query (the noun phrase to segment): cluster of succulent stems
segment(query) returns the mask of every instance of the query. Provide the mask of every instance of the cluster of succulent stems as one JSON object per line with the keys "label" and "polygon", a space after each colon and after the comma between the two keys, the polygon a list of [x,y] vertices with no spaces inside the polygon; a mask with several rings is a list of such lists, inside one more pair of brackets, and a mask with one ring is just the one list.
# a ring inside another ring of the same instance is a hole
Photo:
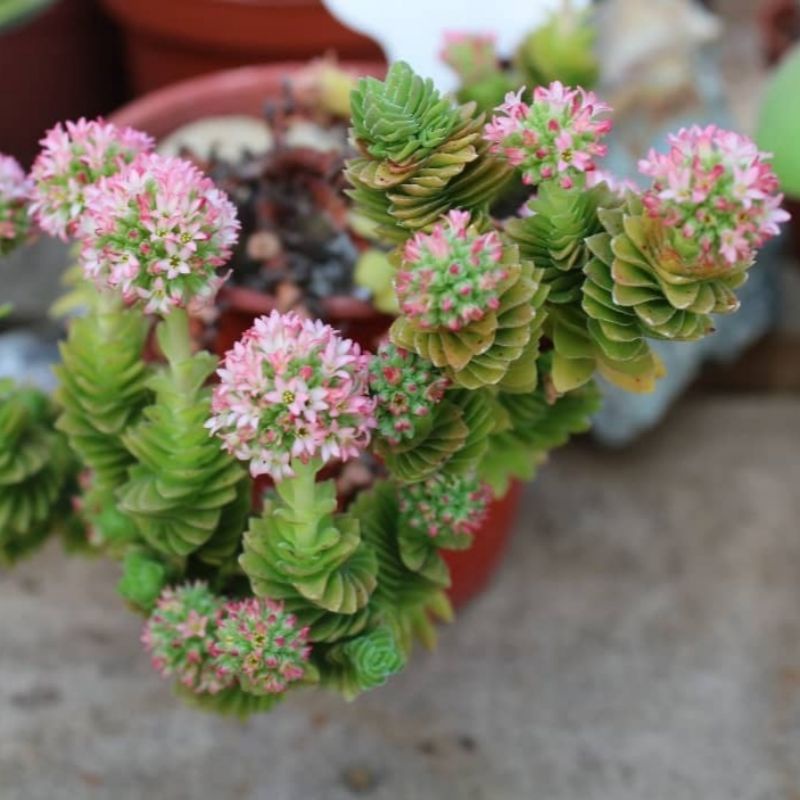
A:
{"label": "cluster of succulent stems", "polygon": [[[558,83],[510,93],[489,121],[472,104],[458,105],[400,62],[383,82],[365,78],[352,93],[352,139],[359,152],[346,166],[356,213],[371,221],[391,252],[400,311],[377,354],[368,353],[325,323],[292,313],[263,316],[221,360],[197,347],[190,321],[199,300],[207,307],[221,282],[238,226],[230,201],[193,166],[153,154],[147,136],[85,121],[49,135],[33,176],[31,225],[81,239],[86,315],[70,324],[54,411],[34,413],[0,393],[0,437],[29,448],[27,473],[0,459],[0,519],[26,519],[5,489],[22,481],[31,499],[61,509],[69,492],[86,545],[121,561],[120,594],[146,619],[144,641],[160,673],[178,679],[181,694],[203,708],[243,715],[268,709],[290,689],[315,685],[353,696],[383,683],[405,665],[414,639],[433,643],[436,619],[449,617],[450,574],[441,554],[493,533],[481,527],[488,508],[516,480],[530,478],[548,451],[587,426],[598,401],[592,380],[598,374],[630,390],[647,390],[662,372],[649,339],[696,339],[711,331],[711,314],[730,312],[757,249],[785,218],[768,161],[742,137],[709,129],[680,132],[664,158],[652,153],[642,165],[651,187],[619,191],[593,178],[604,153],[610,110],[589,92]],[[373,481],[353,497],[337,495],[337,475],[346,461],[367,463]],[[722,248],[689,247],[668,221],[692,216]],[[527,208],[511,220],[492,217],[499,200],[529,186]],[[86,208],[62,203],[80,173]],[[726,209],[724,235],[719,220],[696,213],[710,203]],[[62,454],[50,470],[34,456],[46,446]],[[0,550],[14,554],[17,542],[0,540]],[[81,158],[101,167],[82,171]],[[725,177],[709,188],[708,174]]]}

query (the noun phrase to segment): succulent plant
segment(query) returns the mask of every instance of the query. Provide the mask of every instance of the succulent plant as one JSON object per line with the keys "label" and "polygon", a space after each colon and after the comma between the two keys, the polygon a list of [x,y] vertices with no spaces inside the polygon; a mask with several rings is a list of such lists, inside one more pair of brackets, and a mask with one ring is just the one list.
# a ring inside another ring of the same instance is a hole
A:
{"label": "succulent plant", "polygon": [[[292,312],[262,316],[222,360],[194,349],[187,311],[214,295],[238,228],[229,202],[199,171],[179,161],[100,147],[99,160],[109,175],[91,175],[68,220],[58,195],[51,213],[83,238],[83,270],[95,284],[78,292],[87,314],[72,321],[59,372],[60,434],[50,428],[55,410],[41,395],[2,386],[0,403],[0,555],[13,558],[57,526],[73,493],[89,539],[123,562],[118,591],[136,611],[149,615],[142,638],[158,672],[177,681],[178,692],[196,707],[242,716],[269,709],[293,688],[318,684],[351,697],[381,684],[405,665],[415,641],[433,646],[438,622],[452,618],[446,550],[466,548],[479,536],[491,497],[502,498],[514,479],[530,478],[550,450],[586,428],[597,405],[596,373],[634,391],[651,388],[662,369],[647,340],[692,338],[708,331],[711,314],[735,309],[735,292],[758,250],[785,218],[773,173],[750,141],[712,127],[682,131],[671,140],[669,154],[650,153],[639,168],[652,182],[642,192],[598,171],[608,109],[587,91],[555,82],[524,102],[521,93],[508,95],[487,126],[470,106],[457,107],[401,63],[382,82],[366,79],[353,92],[353,138],[362,153],[347,166],[358,217],[372,219],[393,250],[373,251],[370,291],[397,314],[387,341],[373,357],[320,320],[312,321],[311,289]],[[519,213],[501,223],[497,194],[513,170],[537,190]],[[308,162],[285,149],[266,166],[306,170]],[[84,154],[66,149],[70,181]],[[152,314],[160,316],[154,341],[148,339]],[[329,159],[320,157],[312,195]],[[75,128],[47,138],[49,149]],[[269,250],[266,240],[245,245]]]}
{"label": "succulent plant", "polygon": [[306,666],[311,650],[307,644],[308,628],[299,628],[295,616],[285,612],[283,604],[269,599],[249,598],[244,600],[228,602],[223,608],[217,624],[216,639],[213,649],[215,666],[225,675],[235,676],[244,691],[257,695],[284,693],[291,683],[303,679],[307,670]]}
{"label": "succulent plant", "polygon": [[137,549],[128,551],[122,560],[122,576],[117,585],[117,592],[132,605],[135,609],[149,614],[152,610],[162,591],[167,584],[169,577],[169,569],[159,557],[144,550]]}
{"label": "succulent plant", "polygon": [[438,555],[438,550],[462,550],[471,546],[473,535],[483,522],[491,493],[486,485],[481,483],[473,473],[458,475],[445,475],[440,473],[420,482],[401,486],[399,490],[399,505],[400,517],[398,531],[399,552],[405,566],[435,581],[441,581],[446,570]]}
{"label": "succulent plant", "polygon": [[70,492],[76,489],[73,482],[76,465],[64,439],[53,427],[57,411],[48,397],[36,389],[15,386],[10,380],[0,379],[0,563],[9,563],[35,549],[48,535],[68,525],[72,514]]}
{"label": "succulent plant", "polygon": [[118,490],[119,508],[134,521],[141,536],[152,548],[165,555],[183,557],[197,550],[211,538],[223,522],[242,533],[247,510],[236,519],[223,516],[226,507],[237,502],[240,487],[245,481],[245,472],[235,460],[220,449],[216,441],[209,438],[203,426],[211,411],[211,392],[204,386],[215,365],[215,360],[206,354],[192,354],[188,334],[188,322],[183,311],[173,311],[158,329],[159,343],[168,360],[168,367],[151,378],[150,383],[155,395],[154,402],[145,408],[142,420],[122,435],[123,444],[136,460],[129,472],[129,478]]}
{"label": "succulent plant", "polygon": [[353,699],[364,691],[384,685],[389,677],[403,669],[406,663],[406,655],[396,641],[395,635],[390,626],[380,625],[343,643],[331,646],[324,654],[324,663],[325,683],[334,687],[347,699]]}
{"label": "succulent plant", "polygon": [[148,330],[147,320],[133,310],[127,310],[110,298],[101,298],[102,302],[90,309],[87,315],[71,322],[67,339],[60,347],[62,364],[55,369],[60,385],[56,396],[62,409],[56,426],[67,436],[71,447],[91,474],[92,486],[101,493],[113,492],[125,479],[128,468],[134,460],[122,442],[122,434],[138,417],[151,395],[147,385],[150,369],[141,356]]}
{"label": "succulent plant", "polygon": [[295,614],[302,625],[310,625],[312,641],[340,638],[345,630],[356,632],[366,624],[366,606],[376,585],[377,564],[372,548],[362,540],[358,519],[348,514],[336,515],[336,493],[333,481],[315,483],[319,464],[293,464],[295,474],[277,483],[275,497],[266,503],[262,515],[252,520],[245,536],[241,564],[256,595],[284,601],[287,610]]}
{"label": "succulent plant", "polygon": [[549,16],[546,22],[525,36],[517,50],[515,60],[517,65],[532,84],[545,85],[558,80],[570,85],[593,87],[599,76],[599,61],[594,51],[596,32],[591,16],[591,11],[587,9],[578,10],[568,2]]}
{"label": "succulent plant", "polygon": [[415,639],[430,649],[436,644],[435,620],[448,621],[452,619],[452,608],[442,584],[406,567],[399,551],[398,527],[399,519],[399,507],[396,487],[390,481],[379,481],[368,490],[360,493],[348,510],[359,522],[364,541],[373,549],[377,562],[377,583],[367,608],[372,624],[389,624],[394,634],[395,640],[405,654],[410,653]]}
{"label": "succulent plant", "polygon": [[234,677],[218,668],[215,662],[215,645],[217,630],[217,620],[222,608],[222,600],[211,592],[205,583],[197,582],[163,590],[144,627],[141,638],[146,651],[150,654],[153,667],[165,677],[175,677],[181,685],[195,693],[215,694],[233,685]]}
{"label": "succulent plant", "polygon": [[520,258],[517,246],[504,244],[497,233],[479,234],[476,228],[469,226],[469,214],[454,211],[429,234],[418,234],[405,245],[403,259],[396,283],[403,313],[392,326],[391,335],[395,345],[411,350],[441,368],[455,384],[470,389],[490,385],[522,391],[535,385],[535,363],[544,316],[543,305],[547,290],[541,283],[542,273]]}
{"label": "succulent plant", "polygon": [[511,219],[505,226],[507,233],[519,247],[521,255],[543,269],[542,280],[549,288],[546,304],[580,303],[584,278],[583,270],[591,255],[586,238],[605,230],[598,216],[598,211],[618,207],[623,201],[604,183],[579,191],[567,190],[552,181],[541,185],[536,196],[525,206],[526,216]]}
{"label": "succulent plant", "polygon": [[29,237],[31,230],[31,223],[29,215],[29,205],[32,188],[32,183],[20,165],[14,158],[0,154],[0,257],[7,255]]}
{"label": "succulent plant", "polygon": [[449,381],[428,361],[389,342],[384,342],[370,362],[369,373],[370,392],[376,399],[375,412],[378,434],[392,447],[420,440],[431,430],[434,410],[444,397]]}
{"label": "succulent plant", "polygon": [[481,139],[483,116],[475,114],[474,106],[455,107],[427,82],[416,76],[407,64],[399,62],[392,65],[384,83],[368,77],[362,80],[353,94],[353,138],[364,154],[347,162],[346,174],[354,189],[350,192],[360,213],[380,224],[381,235],[400,242],[413,232],[427,229],[452,208],[483,212],[511,175],[501,161],[487,157],[488,144]]}

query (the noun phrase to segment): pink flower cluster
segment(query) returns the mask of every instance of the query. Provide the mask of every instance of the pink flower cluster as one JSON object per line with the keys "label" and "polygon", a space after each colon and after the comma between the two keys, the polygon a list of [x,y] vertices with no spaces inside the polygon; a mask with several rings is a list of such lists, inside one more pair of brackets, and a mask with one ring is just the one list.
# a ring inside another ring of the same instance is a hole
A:
{"label": "pink flower cluster", "polygon": [[535,87],[530,105],[521,100],[524,88],[507,94],[504,103],[496,109],[497,113],[485,127],[484,136],[490,143],[490,151],[503,157],[513,166],[522,169],[524,182],[531,185],[550,180],[558,180],[564,188],[572,188],[576,174],[590,172],[596,168],[596,159],[606,155],[607,147],[599,141],[612,127],[611,120],[605,117],[611,108],[598,100],[594,94],[581,88],[567,88],[557,81],[546,87]]}
{"label": "pink flower cluster", "polygon": [[181,684],[194,692],[214,694],[234,684],[234,676],[222,672],[214,662],[217,623],[222,607],[222,601],[210,592],[206,584],[198,582],[164,590],[143,630],[141,640],[146,650],[150,654],[153,667],[164,677],[176,676]]}
{"label": "pink flower cluster", "polygon": [[31,173],[34,185],[31,209],[39,225],[45,232],[63,239],[76,234],[81,217],[85,209],[87,189],[102,178],[115,174],[139,154],[153,149],[153,140],[145,134],[129,128],[119,128],[102,120],[88,121],[82,118],[75,122],[60,123],[50,130],[41,141],[43,149],[34,162]]}
{"label": "pink flower cluster", "polygon": [[449,380],[430,363],[416,354],[405,350],[388,342],[381,345],[378,352],[370,361],[369,376],[370,389],[377,402],[375,413],[380,435],[393,446],[404,440],[411,440],[418,433],[421,423],[431,417],[432,409],[443,399]]}
{"label": "pink flower cluster", "polygon": [[283,692],[290,683],[303,677],[312,647],[307,643],[309,628],[298,628],[295,616],[285,612],[283,603],[267,599],[249,599],[227,602],[213,594],[205,583],[198,582],[164,590],[143,630],[141,641],[150,654],[153,667],[164,677],[176,677],[183,686],[197,693],[215,694],[238,683],[244,691],[258,694]]}
{"label": "pink flower cluster", "polygon": [[438,474],[421,482],[404,486],[400,489],[399,502],[401,521],[407,528],[437,539],[437,545],[444,548],[459,547],[469,543],[465,540],[479,529],[485,518],[492,491],[473,476]]}
{"label": "pink flower cluster", "polygon": [[368,358],[353,341],[341,338],[333,328],[318,321],[305,319],[294,313],[283,315],[274,310],[270,315],[259,318],[226,355],[213,396],[212,417],[205,425],[221,438],[226,449],[240,459],[249,461],[252,476],[267,474],[277,481],[294,474],[291,464],[293,458],[305,463],[317,458],[325,462],[335,459],[346,460],[355,457],[369,444],[371,431],[375,426],[375,400],[368,396]]}
{"label": "pink flower cluster", "polygon": [[152,153],[143,154],[110,178],[103,180],[87,192],[87,208],[81,225],[83,237],[82,260],[86,276],[102,286],[118,289],[127,301],[143,301],[146,313],[166,314],[174,307],[196,304],[199,308],[211,301],[225,278],[217,274],[217,268],[225,264],[237,239],[239,226],[234,207],[225,194],[189,162]]}
{"label": "pink flower cluster", "polygon": [[482,319],[487,312],[499,308],[498,287],[509,275],[502,263],[502,241],[495,231],[480,235],[470,227],[470,213],[453,209],[441,222],[436,224],[430,234],[418,233],[406,243],[403,253],[403,262],[395,278],[396,294],[403,314],[425,329],[445,329],[456,331],[473,322]]}
{"label": "pink flower cluster", "polygon": [[26,239],[30,229],[30,220],[28,210],[32,189],[32,183],[18,162],[12,157],[0,154],[0,255],[5,255]]}
{"label": "pink flower cluster", "polygon": [[702,269],[719,268],[719,254],[724,260],[723,266],[750,265],[757,248],[779,232],[779,224],[790,217],[780,206],[783,198],[778,189],[778,181],[767,160],[769,156],[760,152],[749,138],[711,125],[704,128],[695,125],[669,137],[669,151],[665,154],[651,150],[647,158],[639,162],[639,171],[653,180],[652,185],[642,196],[648,215],[661,220],[666,228],[682,239],[680,251],[699,248],[695,264]]}
{"label": "pink flower cluster", "polygon": [[289,684],[302,678],[311,652],[308,642],[309,627],[298,627],[296,616],[284,611],[284,603],[268,599],[251,598],[226,604],[218,627],[217,640],[214,646],[215,662],[222,675],[235,675],[243,690],[255,694],[275,694],[284,692]]}
{"label": "pink flower cluster", "polygon": [[499,68],[499,61],[496,50],[496,37],[492,34],[466,33],[449,31],[444,33],[444,41],[440,56],[443,62],[449,65],[459,76],[464,83],[470,84],[490,75]]}

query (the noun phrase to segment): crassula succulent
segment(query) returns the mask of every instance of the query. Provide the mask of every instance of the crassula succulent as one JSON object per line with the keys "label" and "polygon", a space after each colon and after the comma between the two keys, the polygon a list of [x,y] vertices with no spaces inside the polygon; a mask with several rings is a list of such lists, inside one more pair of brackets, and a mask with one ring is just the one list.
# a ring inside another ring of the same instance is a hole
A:
{"label": "crassula succulent", "polygon": [[41,140],[42,150],[34,162],[31,172],[33,187],[31,210],[39,226],[47,233],[65,240],[76,233],[78,224],[86,208],[88,189],[103,178],[113,175],[137,156],[152,149],[153,141],[147,134],[127,128],[120,128],[100,120],[88,121],[82,118],[76,121],[58,124]]}
{"label": "crassula succulent", "polygon": [[119,289],[125,301],[144,300],[146,313],[167,312],[174,307],[186,307],[190,302],[201,303],[211,300],[224,279],[215,270],[227,262],[237,238],[238,223],[233,205],[213,183],[188,162],[151,153],[139,156],[115,174],[86,190],[86,209],[81,221],[82,250],[81,258],[86,276],[101,286]]}
{"label": "crassula succulent", "polygon": [[208,428],[221,437],[227,449],[238,458],[249,461],[252,476],[267,474],[277,480],[293,474],[292,459],[307,463],[315,458],[323,462],[353,458],[369,444],[371,430],[375,424],[373,415],[374,401],[368,396],[368,358],[355,343],[342,338],[329,326],[321,322],[304,319],[293,313],[283,315],[275,312],[268,316],[257,319],[254,325],[227,355],[219,372],[220,383],[214,391],[213,412]]}
{"label": "crassula succulent", "polygon": [[0,256],[8,254],[28,237],[31,227],[29,212],[29,205],[33,184],[18,162],[10,156],[0,155]]}
{"label": "crassula succulent", "polygon": [[[786,217],[768,159],[743,137],[711,127],[678,132],[666,154],[649,153],[640,168],[651,184],[641,191],[601,173],[610,109],[584,89],[557,84],[509,94],[488,123],[472,104],[457,105],[404,64],[396,64],[383,82],[365,78],[354,91],[352,139],[360,152],[346,166],[356,213],[374,221],[391,266],[397,316],[374,355],[326,323],[295,312],[261,316],[221,360],[198,347],[189,315],[214,298],[239,229],[230,201],[195,166],[150,153],[147,136],[83,121],[49,133],[33,175],[33,215],[46,232],[80,238],[86,313],[70,322],[55,402],[10,385],[0,387],[0,520],[0,557],[10,560],[26,552],[73,510],[89,547],[121,560],[120,595],[147,619],[142,639],[157,671],[175,682],[180,695],[201,708],[243,716],[268,709],[299,687],[331,688],[350,698],[380,685],[405,665],[415,640],[433,645],[436,621],[451,619],[449,568],[441,553],[471,547],[491,506],[516,479],[529,479],[550,450],[586,428],[599,400],[592,379],[598,373],[626,388],[646,391],[662,372],[648,340],[696,338],[711,332],[713,315],[736,309],[736,292],[760,247]],[[493,218],[498,200],[516,174],[534,191],[517,214]],[[8,191],[0,196],[0,213],[9,217]],[[28,185],[14,170],[15,187]],[[15,241],[25,225],[13,222]]]}

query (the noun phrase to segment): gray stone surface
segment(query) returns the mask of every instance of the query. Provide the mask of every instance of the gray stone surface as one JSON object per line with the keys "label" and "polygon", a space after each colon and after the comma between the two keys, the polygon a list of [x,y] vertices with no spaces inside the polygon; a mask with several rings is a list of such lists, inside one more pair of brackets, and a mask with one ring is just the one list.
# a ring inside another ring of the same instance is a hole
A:
{"label": "gray stone surface", "polygon": [[664,427],[625,453],[607,453],[583,443],[556,454],[526,495],[516,537],[494,585],[443,632],[437,653],[419,653],[408,671],[383,688],[351,704],[318,693],[295,697],[273,713],[244,724],[209,717],[181,707],[150,669],[136,642],[139,624],[114,596],[115,566],[99,561],[66,560],[55,546],[0,580],[0,797],[4,800],[269,800],[439,800],[798,800],[800,792],[800,398],[696,398],[679,404]]}

